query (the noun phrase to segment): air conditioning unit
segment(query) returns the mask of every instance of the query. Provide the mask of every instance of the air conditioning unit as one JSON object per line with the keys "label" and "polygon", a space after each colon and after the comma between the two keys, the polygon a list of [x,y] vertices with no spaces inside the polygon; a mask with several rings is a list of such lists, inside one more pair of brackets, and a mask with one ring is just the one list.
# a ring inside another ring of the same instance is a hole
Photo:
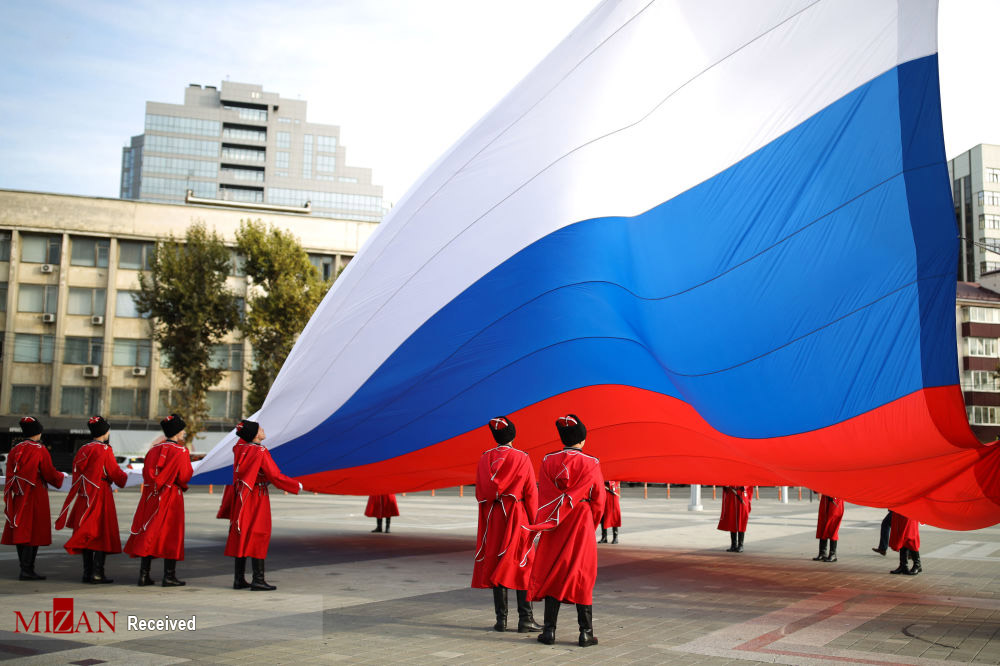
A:
{"label": "air conditioning unit", "polygon": [[55,323],[56,319],[56,315],[52,313],[43,313],[40,320],[44,323]]}
{"label": "air conditioning unit", "polygon": [[100,376],[100,365],[85,365],[83,368],[83,373],[84,377],[89,377],[94,378]]}
{"label": "air conditioning unit", "polygon": [[43,273],[53,273],[55,269],[54,265],[48,264],[42,264],[39,270]]}
{"label": "air conditioning unit", "polygon": [[93,315],[91,318],[92,325],[96,326],[100,326],[104,324],[104,316],[100,315]]}
{"label": "air conditioning unit", "polygon": [[133,367],[131,373],[133,377],[145,377],[149,369],[145,367]]}

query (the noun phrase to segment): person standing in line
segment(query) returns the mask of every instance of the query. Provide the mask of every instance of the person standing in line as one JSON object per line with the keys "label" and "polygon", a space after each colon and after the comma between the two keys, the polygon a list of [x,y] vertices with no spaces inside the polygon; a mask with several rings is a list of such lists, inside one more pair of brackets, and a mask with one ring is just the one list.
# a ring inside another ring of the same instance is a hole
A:
{"label": "person standing in line", "polygon": [[597,543],[608,543],[607,536],[607,529],[612,527],[612,545],[619,543],[618,538],[618,529],[621,525],[620,490],[620,482],[616,481],[604,481],[606,496],[605,511],[601,519],[601,538]]}
{"label": "person standing in line", "polygon": [[[370,495],[369,497],[365,512],[365,516],[377,518],[376,528],[371,531],[373,533],[390,533],[390,527],[391,517],[400,515],[396,499],[394,494]],[[385,528],[383,531],[383,517],[385,520]]]}
{"label": "person standing in line", "polygon": [[51,516],[47,485],[60,489],[67,475],[54,469],[48,449],[40,443],[43,427],[35,417],[27,416],[20,419],[20,428],[25,439],[13,446],[7,458],[6,483],[3,493],[4,503],[4,525],[0,544],[16,546],[20,567],[19,580],[46,580],[45,576],[38,574],[34,569],[38,548],[52,544]]}
{"label": "person standing in line", "polygon": [[[889,545],[892,549],[899,552],[899,567],[889,572],[892,574],[918,575],[922,570],[919,551],[920,545],[919,524],[917,520],[911,519],[893,510],[891,522],[891,531]],[[913,561],[912,568],[907,569],[907,561],[910,557]]]}
{"label": "person standing in line", "polygon": [[[819,555],[813,558],[814,561],[837,562],[837,550],[839,531],[844,512],[844,499],[833,498],[825,494],[821,496],[818,513],[816,536],[819,541]],[[829,543],[829,551],[827,554],[827,543]]]}
{"label": "person standing in line", "polygon": [[721,531],[729,531],[731,539],[731,545],[726,552],[743,552],[744,537],[747,528],[749,515],[751,511],[751,503],[753,491],[753,486],[724,486],[720,519],[717,528]]}
{"label": "person standing in line", "polygon": [[164,562],[163,587],[184,586],[185,582],[176,578],[176,562],[184,559],[184,531],[185,527],[184,494],[192,475],[190,453],[183,443],[186,438],[186,424],[180,416],[171,414],[159,422],[165,438],[152,446],[146,455],[142,472],[143,480],[141,494],[124,551],[133,557],[141,558],[138,587],[156,584],[149,576],[153,558],[162,558]]}
{"label": "person standing in line", "polygon": [[[281,489],[297,495],[302,488],[302,484],[281,473],[267,449],[261,444],[267,435],[257,422],[243,420],[236,427],[236,434],[240,439],[234,447],[233,488],[232,505],[230,511],[230,529],[224,553],[228,557],[235,557],[234,589],[249,588],[254,591],[270,591],[278,588],[267,583],[265,577],[265,562],[271,534],[271,516],[268,485],[272,484]],[[246,557],[251,558],[252,570],[252,583],[245,581]]]}
{"label": "person standing in line", "polygon": [[504,415],[490,420],[488,426],[497,446],[483,453],[477,467],[475,488],[479,509],[477,542],[471,588],[492,588],[496,618],[495,631],[506,632],[508,609],[508,588],[516,591],[519,633],[539,632],[542,628],[534,620],[531,604],[527,598],[532,558],[532,533],[526,529],[537,509],[537,485],[529,455],[512,447],[516,432],[514,424]]}
{"label": "person standing in line", "polygon": [[893,511],[889,510],[881,522],[880,531],[880,538],[878,546],[871,550],[885,557],[888,548]]}
{"label": "person standing in line", "polygon": [[78,450],[73,461],[73,482],[55,526],[58,531],[68,525],[74,532],[63,547],[71,554],[81,554],[83,559],[83,571],[82,582],[94,584],[108,584],[114,581],[105,575],[106,554],[116,554],[122,551],[117,515],[111,486],[125,487],[128,475],[119,467],[109,443],[111,425],[101,416],[93,416],[88,421],[88,428],[93,439]]}
{"label": "person standing in line", "polygon": [[539,507],[531,530],[541,531],[531,574],[528,598],[533,601],[545,599],[543,630],[537,641],[548,645],[554,644],[557,620],[561,602],[575,604],[580,632],[578,643],[581,648],[599,644],[593,630],[592,605],[593,591],[597,573],[597,549],[593,534],[604,512],[605,494],[599,459],[582,453],[586,438],[586,428],[577,415],[569,414],[556,420],[556,426],[564,449],[544,456],[539,474]]}

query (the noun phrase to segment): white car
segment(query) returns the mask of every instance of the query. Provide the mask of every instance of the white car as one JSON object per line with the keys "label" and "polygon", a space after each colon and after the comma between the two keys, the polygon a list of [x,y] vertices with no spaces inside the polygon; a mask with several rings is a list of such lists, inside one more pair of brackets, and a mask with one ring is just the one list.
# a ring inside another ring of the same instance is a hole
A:
{"label": "white car", "polygon": [[143,468],[144,458],[143,456],[116,456],[116,460],[122,470],[130,470],[141,473]]}

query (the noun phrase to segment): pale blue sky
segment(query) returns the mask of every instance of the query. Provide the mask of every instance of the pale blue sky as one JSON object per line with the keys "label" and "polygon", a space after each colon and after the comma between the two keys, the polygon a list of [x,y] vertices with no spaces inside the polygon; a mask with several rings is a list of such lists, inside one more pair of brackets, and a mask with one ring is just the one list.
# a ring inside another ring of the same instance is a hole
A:
{"label": "pale blue sky", "polygon": [[[181,104],[187,83],[218,85],[223,79],[262,84],[267,91],[307,100],[309,121],[340,125],[350,165],[371,167],[388,200],[396,202],[421,173],[575,26],[595,3],[590,0],[348,0],[267,2],[218,0],[210,2],[133,0],[127,3],[108,0],[0,0],[0,188],[118,197],[121,149],[129,137],[142,131],[145,100]],[[1000,33],[1000,0],[941,0],[939,42],[945,135],[949,158],[978,143],[1000,143],[1000,87],[997,80],[996,34]]]}

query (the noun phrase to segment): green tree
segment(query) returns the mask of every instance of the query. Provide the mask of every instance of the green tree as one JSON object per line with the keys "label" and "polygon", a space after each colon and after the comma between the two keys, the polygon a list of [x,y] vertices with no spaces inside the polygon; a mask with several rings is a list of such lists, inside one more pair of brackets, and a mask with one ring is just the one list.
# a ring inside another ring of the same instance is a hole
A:
{"label": "green tree", "polygon": [[182,241],[171,235],[157,244],[149,273],[139,273],[140,289],[135,299],[139,310],[149,317],[154,339],[167,360],[167,366],[176,384],[170,408],[184,418],[188,426],[188,441],[193,443],[194,435],[201,431],[208,414],[206,395],[209,389],[223,378],[223,370],[211,367],[210,358],[212,347],[220,342],[239,322],[237,296],[227,288],[226,281],[231,271],[231,253],[215,231],[209,232],[200,220],[187,229]]}
{"label": "green tree", "polygon": [[242,330],[254,349],[255,359],[250,369],[250,388],[247,400],[248,411],[252,413],[260,408],[269,389],[297,338],[333,282],[324,281],[295,236],[289,232],[265,225],[260,220],[252,221],[243,220],[236,237],[238,249],[245,258],[245,271],[251,288],[248,292],[248,312],[241,326]]}

